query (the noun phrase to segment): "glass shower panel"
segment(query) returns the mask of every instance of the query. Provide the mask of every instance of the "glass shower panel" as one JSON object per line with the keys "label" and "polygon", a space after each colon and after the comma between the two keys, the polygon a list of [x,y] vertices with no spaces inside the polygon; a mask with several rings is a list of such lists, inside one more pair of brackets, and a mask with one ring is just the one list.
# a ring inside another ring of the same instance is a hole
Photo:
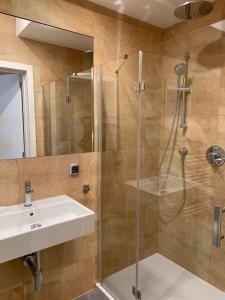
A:
{"label": "glass shower panel", "polygon": [[[206,151],[210,146],[218,145],[225,149],[224,137],[224,85],[223,80],[225,56],[224,39],[224,32],[209,26],[187,34],[178,34],[171,40],[162,43],[143,53],[143,78],[145,82],[145,89],[142,93],[141,130],[141,153],[140,192],[140,238],[139,248],[140,256],[139,267],[138,288],[141,294],[141,299],[147,300],[166,299],[180,299],[197,300],[196,295],[200,295],[197,299],[223,299],[225,287],[225,277],[222,271],[224,267],[224,240],[221,241],[221,248],[212,247],[214,208],[215,204],[224,206],[224,166],[214,167],[206,160]],[[222,226],[222,233],[225,233],[224,220]]]}
{"label": "glass shower panel", "polygon": [[123,57],[123,58],[106,64],[101,67],[101,78],[100,82],[101,94],[101,121],[101,185],[101,268],[100,273],[102,286],[116,299],[121,299],[126,300],[135,298],[132,293],[136,291],[137,226],[137,186],[136,182],[137,174],[137,128],[139,97],[135,87],[138,80],[139,68],[139,53],[135,54]]}
{"label": "glass shower panel", "polygon": [[48,87],[43,87],[44,97],[50,103],[47,110],[45,108],[45,124],[51,130],[46,131],[48,135],[45,139],[45,145],[48,149],[46,148],[51,155],[60,155],[76,153],[85,153],[94,151],[94,121],[93,88],[93,69],[88,69],[88,70],[78,73],[71,74],[64,78],[50,83],[49,94],[48,91]]}
{"label": "glass shower panel", "polygon": [[50,83],[50,124],[51,132],[50,136],[51,140],[51,155],[60,155],[72,153],[70,151],[70,143],[69,124],[70,120],[69,119],[70,112],[70,108],[68,96],[68,78],[64,78]]}
{"label": "glass shower panel", "polygon": [[93,96],[92,98],[93,90],[93,69],[89,69],[82,72],[71,75],[68,78],[68,104],[69,108],[68,125],[68,130],[70,145],[70,153],[81,153],[92,152],[94,149],[94,125]]}

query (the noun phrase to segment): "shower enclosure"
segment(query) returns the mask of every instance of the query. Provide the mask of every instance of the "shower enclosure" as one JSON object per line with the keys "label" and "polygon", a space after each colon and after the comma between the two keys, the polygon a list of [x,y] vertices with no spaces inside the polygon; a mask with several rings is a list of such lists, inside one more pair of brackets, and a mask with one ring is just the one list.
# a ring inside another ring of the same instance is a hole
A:
{"label": "shower enclosure", "polygon": [[66,154],[90,152],[94,151],[94,109],[92,93],[93,95],[93,68],[81,72],[70,74],[64,78],[52,82],[42,87],[42,95],[43,107],[45,134],[42,141],[43,155],[62,155]]}
{"label": "shower enclosure", "polygon": [[[219,167],[212,166],[206,159],[207,149],[215,144],[225,148],[224,134],[225,122],[225,85],[224,81],[225,65],[224,33],[215,24],[190,33],[178,34],[171,39],[154,46],[149,51],[140,51],[101,66],[99,74],[100,98],[100,165],[101,169],[100,188],[100,207],[101,211],[99,253],[99,281],[102,287],[116,299],[123,300],[137,299],[152,300],[173,299],[202,300],[224,300],[225,278],[225,263],[224,256],[225,243],[222,239],[219,248],[212,245],[215,205],[225,206],[225,170],[223,166]],[[222,222],[222,233],[225,232]]]}

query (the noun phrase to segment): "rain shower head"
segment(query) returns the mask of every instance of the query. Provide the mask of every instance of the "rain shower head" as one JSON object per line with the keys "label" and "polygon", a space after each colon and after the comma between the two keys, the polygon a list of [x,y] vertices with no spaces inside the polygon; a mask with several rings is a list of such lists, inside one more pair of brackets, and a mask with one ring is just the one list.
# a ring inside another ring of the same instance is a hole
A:
{"label": "rain shower head", "polygon": [[185,20],[198,19],[196,18],[202,17],[207,15],[212,11],[213,7],[213,3],[208,0],[189,0],[184,3],[176,8],[174,14],[177,18]]}
{"label": "rain shower head", "polygon": [[186,67],[185,63],[180,63],[176,65],[175,68],[175,72],[178,77],[184,76],[185,75],[187,71],[187,67]]}

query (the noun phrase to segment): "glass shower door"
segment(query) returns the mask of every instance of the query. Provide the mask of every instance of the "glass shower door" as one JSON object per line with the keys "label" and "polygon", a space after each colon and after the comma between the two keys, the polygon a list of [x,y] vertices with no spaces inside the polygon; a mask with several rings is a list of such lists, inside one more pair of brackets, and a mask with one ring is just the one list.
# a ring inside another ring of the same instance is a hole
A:
{"label": "glass shower door", "polygon": [[[140,229],[138,287],[143,300],[185,299],[190,300],[202,299],[206,300],[217,299],[224,299],[225,282],[224,269],[224,239],[219,248],[212,245],[214,222],[214,208],[216,204],[224,208],[224,166],[218,167],[213,166],[206,160],[206,152],[211,146],[216,145],[224,148],[224,83],[223,79],[224,73],[225,50],[224,45],[224,32],[213,27],[209,26],[190,33],[174,36],[173,40],[166,41],[154,47],[149,51],[144,51],[143,58],[143,78],[145,82],[145,89],[141,94],[141,133],[140,210]],[[225,231],[224,214],[222,220],[222,235]]]}
{"label": "glass shower door", "polygon": [[140,53],[135,53],[115,61],[109,62],[101,67],[100,86],[101,91],[100,116],[100,144],[101,156],[100,160],[101,168],[101,232],[100,255],[100,270],[101,284],[115,299],[132,300],[136,298],[137,291],[138,233],[138,212],[137,208],[138,204],[137,181],[139,167],[137,163],[137,157],[140,158],[139,143],[140,128],[138,125],[140,118],[139,114],[140,110],[140,93],[137,91],[140,71]]}

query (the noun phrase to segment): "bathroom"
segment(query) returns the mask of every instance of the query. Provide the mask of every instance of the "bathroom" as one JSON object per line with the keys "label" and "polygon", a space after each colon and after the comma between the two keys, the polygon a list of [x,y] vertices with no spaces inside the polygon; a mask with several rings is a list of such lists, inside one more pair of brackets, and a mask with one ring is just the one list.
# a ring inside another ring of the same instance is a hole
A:
{"label": "bathroom", "polygon": [[225,82],[225,0],[111,0],[0,0],[0,88],[1,92],[0,123],[0,300],[108,300],[218,300],[225,299],[225,221],[224,217],[225,167]]}

